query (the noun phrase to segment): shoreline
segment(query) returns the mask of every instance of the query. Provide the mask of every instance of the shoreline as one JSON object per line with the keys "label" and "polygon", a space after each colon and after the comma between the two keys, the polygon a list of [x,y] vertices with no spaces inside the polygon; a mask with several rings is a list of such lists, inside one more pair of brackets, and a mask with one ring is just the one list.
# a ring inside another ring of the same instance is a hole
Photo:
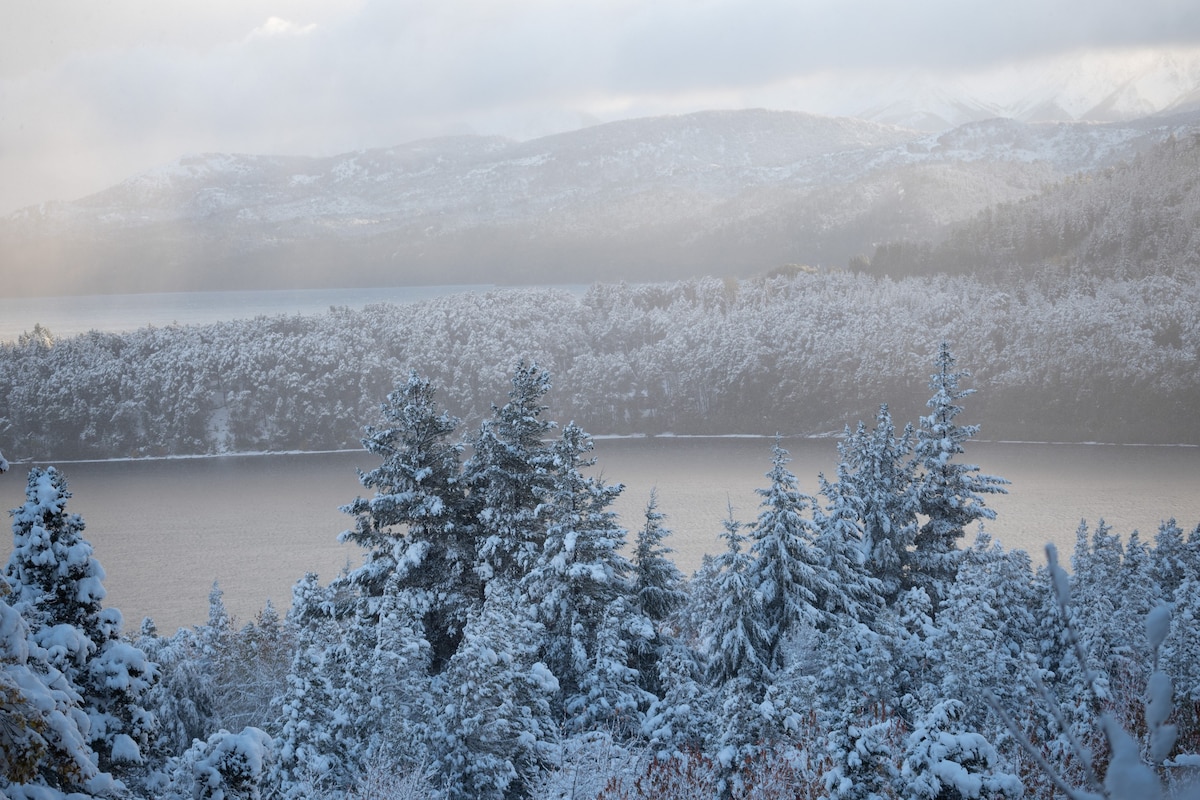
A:
{"label": "shoreline", "polygon": [[[106,458],[37,460],[8,458],[10,468],[22,465],[131,463],[239,458],[264,458],[269,457],[335,455],[367,452],[362,448],[320,450],[248,451],[218,453]],[[997,439],[972,439],[973,444],[1012,446],[1096,447],[1132,448],[1199,449],[1200,444],[1183,442],[1175,443],[1151,443],[1088,441]],[[661,439],[680,440],[728,440],[735,439],[769,441],[775,439],[777,435],[757,434],[603,434],[591,436],[594,441],[649,441]],[[783,435],[778,438],[785,440],[822,441],[842,438],[842,434]]]}

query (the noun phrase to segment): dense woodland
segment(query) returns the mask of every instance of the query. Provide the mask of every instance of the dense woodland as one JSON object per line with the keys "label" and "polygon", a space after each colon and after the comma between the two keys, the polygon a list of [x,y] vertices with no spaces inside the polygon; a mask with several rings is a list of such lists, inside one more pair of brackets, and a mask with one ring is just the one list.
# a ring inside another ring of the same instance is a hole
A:
{"label": "dense woodland", "polygon": [[357,447],[362,427],[395,377],[414,369],[442,387],[445,406],[472,423],[485,418],[516,357],[535,359],[556,374],[555,408],[595,434],[834,433],[872,412],[884,398],[911,418],[920,412],[930,343],[953,336],[982,393],[978,409],[990,437],[1029,440],[1200,442],[1194,399],[1200,391],[1200,289],[1195,278],[1153,275],[1135,279],[1080,277],[1000,286],[971,277],[872,278],[858,273],[799,273],[737,282],[705,279],[667,284],[596,284],[581,298],[556,290],[509,290],[445,297],[414,305],[335,309],[316,317],[277,317],[185,327],[148,328],[125,334],[94,333],[58,340],[41,328],[0,347],[0,432],[10,459],[58,459]]}
{"label": "dense woodland", "polygon": [[949,226],[936,241],[898,241],[879,246],[870,260],[858,260],[856,267],[875,274],[898,276],[921,274],[976,274],[1001,283],[1044,274],[1080,274],[1119,278],[1148,275],[1195,275],[1200,268],[1200,132],[1171,138],[1129,162],[1099,172],[1083,173],[1018,202],[990,207],[969,221]]}
{"label": "dense woodland", "polygon": [[549,417],[550,372],[524,361],[511,373],[508,399],[470,428],[443,410],[434,384],[414,373],[394,384],[362,443],[381,463],[360,477],[366,494],[344,506],[354,525],[342,537],[363,547],[363,563],[325,583],[311,573],[298,580],[286,618],[269,606],[244,627],[230,619],[214,586],[208,623],[161,638],[149,619],[130,637],[117,610],[104,608],[103,572],[68,504],[67,478],[54,467],[30,471],[25,505],[13,512],[14,547],[0,590],[0,788],[11,798],[118,797],[193,798],[841,798],[876,799],[1051,798],[1142,800],[1200,792],[1200,534],[1164,521],[1152,542],[1081,524],[1069,576],[1055,561],[1035,569],[1028,555],[993,545],[981,524],[995,517],[985,501],[1006,484],[965,460],[978,428],[959,423],[968,378],[944,344],[933,358],[926,415],[901,427],[885,405],[840,441],[837,472],[821,478],[819,496],[801,494],[781,446],[764,453],[765,480],[757,519],[726,521],[726,549],[686,581],[669,559],[668,524],[651,496],[632,543],[610,506],[622,488],[591,475],[591,437],[575,424],[557,426]]}

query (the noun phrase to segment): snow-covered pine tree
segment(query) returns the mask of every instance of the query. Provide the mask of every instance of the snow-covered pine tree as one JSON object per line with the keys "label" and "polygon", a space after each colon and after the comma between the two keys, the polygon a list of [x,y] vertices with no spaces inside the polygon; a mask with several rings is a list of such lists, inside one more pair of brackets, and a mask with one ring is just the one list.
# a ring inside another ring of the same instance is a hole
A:
{"label": "snow-covered pine tree", "polygon": [[170,639],[159,637],[151,619],[144,620],[137,644],[160,669],[160,679],[145,696],[145,706],[155,709],[157,728],[156,750],[163,753],[178,754],[186,750],[194,739],[201,739],[221,727],[216,708],[214,678],[210,663],[199,645],[199,638],[195,629],[180,628]]}
{"label": "snow-covered pine tree", "polygon": [[838,590],[826,595],[824,611],[832,615],[836,624],[847,625],[861,622],[869,623],[884,605],[882,581],[870,573],[864,543],[862,516],[864,504],[845,474],[840,472],[838,482],[830,483],[823,475],[819,476],[820,495],[826,499],[825,508],[814,508],[814,521],[819,532],[816,543],[832,580]]}
{"label": "snow-covered pine tree", "polygon": [[[7,797],[32,797],[59,800],[69,793],[84,793],[88,796],[106,797],[116,793],[117,788],[111,776],[98,770],[87,734],[89,721],[78,692],[50,662],[48,653],[31,641],[30,630],[18,612],[6,602],[0,602],[0,795]],[[10,590],[8,583],[0,580],[0,600],[6,599]]]}
{"label": "snow-covered pine tree", "polygon": [[771,678],[772,637],[763,608],[763,598],[754,579],[754,557],[743,548],[747,537],[741,533],[742,524],[736,521],[730,508],[729,518],[725,521],[723,534],[728,549],[716,558],[715,604],[710,611],[711,617],[704,630],[703,652],[706,660],[709,685],[721,703],[714,716],[717,759],[729,779],[737,781],[737,771],[769,744],[766,736],[770,721],[762,712],[762,706]]}
{"label": "snow-covered pine tree", "polygon": [[672,533],[663,525],[666,515],[659,511],[656,491],[652,489],[644,514],[645,523],[638,533],[632,561],[634,570],[634,592],[639,610],[656,624],[666,620],[686,603],[688,598],[682,573],[668,555],[674,551],[661,543]]}
{"label": "snow-covered pine tree", "polygon": [[542,627],[531,619],[518,590],[500,579],[491,581],[483,608],[465,627],[462,644],[436,682],[438,715],[429,729],[432,780],[444,800],[494,800],[523,797],[536,774],[557,760],[557,734],[549,699],[560,691],[556,678],[544,663],[534,660]]}
{"label": "snow-covered pine tree", "polygon": [[1025,699],[1036,694],[1033,676],[1032,654],[1037,648],[1032,636],[1036,626],[1031,610],[1034,605],[1033,575],[1028,556],[1022,551],[1005,552],[981,527],[972,546],[963,551],[955,581],[951,584],[938,616],[938,627],[945,635],[945,669],[942,685],[943,696],[962,698],[967,717],[980,723],[991,715],[984,698],[988,691],[1007,707],[1015,707]]}
{"label": "snow-covered pine tree", "polygon": [[833,618],[828,608],[845,609],[849,603],[827,566],[826,557],[816,544],[821,532],[806,514],[817,505],[815,499],[799,492],[795,476],[786,469],[790,457],[777,440],[772,447],[772,468],[767,474],[771,484],[768,488],[757,490],[762,499],[758,520],[751,528],[751,543],[745,577],[748,585],[761,599],[761,619],[766,638],[765,647],[760,654],[769,670],[778,670],[782,665],[781,644],[794,627],[802,625],[828,627]]}
{"label": "snow-covered pine tree", "polygon": [[262,800],[267,797],[275,797],[269,786],[275,762],[274,740],[261,729],[246,727],[237,735],[223,729],[209,736],[206,740],[196,739],[186,751],[171,761],[169,780],[158,796],[160,800]]}
{"label": "snow-covered pine tree", "polygon": [[917,532],[919,503],[915,475],[915,463],[911,458],[916,433],[908,425],[898,438],[887,404],[881,405],[874,427],[868,430],[862,422],[838,444],[840,460],[837,472],[837,495],[859,505],[862,530],[862,547],[868,572],[881,582],[880,591],[885,603],[894,603],[906,585],[910,554]]}
{"label": "snow-covered pine tree", "polygon": [[93,555],[92,545],[82,536],[85,521],[65,509],[70,495],[65,477],[54,467],[32,469],[27,479],[26,502],[13,512],[14,547],[3,575],[12,591],[5,599],[28,622],[32,641],[47,652],[50,662],[80,694],[81,704],[89,719],[85,734],[101,769],[136,786],[145,780],[155,731],[155,716],[145,705],[145,696],[158,678],[158,668],[143,651],[121,637],[122,618],[119,610],[102,608],[104,571]]}
{"label": "snow-covered pine tree", "polygon": [[663,697],[663,686],[660,680],[660,659],[667,649],[676,646],[674,629],[666,622],[688,602],[688,595],[683,575],[669,557],[672,550],[661,543],[671,532],[662,524],[666,516],[658,510],[656,493],[653,489],[644,512],[645,523],[639,531],[633,555],[633,593],[636,611],[650,621],[652,638],[639,637],[634,640],[634,667],[638,671],[639,683],[643,689],[658,698]]}
{"label": "snow-covered pine tree", "polygon": [[365,563],[338,581],[356,588],[367,601],[366,614],[370,622],[376,620],[378,601],[393,573],[411,589],[410,599],[419,598],[427,605],[425,636],[435,648],[435,663],[442,664],[454,651],[468,612],[482,601],[481,590],[473,568],[475,556],[472,527],[466,513],[466,500],[461,473],[462,444],[450,441],[460,422],[438,408],[433,385],[412,371],[405,383],[396,385],[381,408],[385,424],[379,427],[370,426],[362,441],[365,449],[383,459],[379,467],[359,475],[363,486],[376,492],[370,499],[360,497],[341,509],[356,518],[355,528],[342,533],[339,541],[356,543],[366,549]]}
{"label": "snow-covered pine tree", "polygon": [[927,518],[914,537],[909,584],[923,587],[936,603],[945,597],[947,584],[953,580],[956,568],[958,542],[965,534],[966,528],[976,521],[995,519],[995,511],[985,506],[983,494],[1006,493],[1007,479],[979,473],[979,466],[956,462],[955,457],[963,454],[965,443],[976,436],[979,429],[977,425],[960,425],[955,420],[963,409],[957,403],[975,392],[959,388],[959,381],[971,375],[966,371],[958,371],[948,343],[943,341],[934,362],[936,371],[930,378],[930,388],[934,393],[926,405],[931,409],[930,415],[921,417],[914,450],[914,458],[920,471],[916,487],[920,513]]}
{"label": "snow-covered pine tree", "polygon": [[296,646],[290,671],[277,702],[279,712],[277,746],[278,759],[272,765],[272,780],[285,797],[297,799],[343,792],[351,785],[363,753],[363,736],[356,717],[345,713],[348,708],[364,709],[356,682],[348,682],[345,676],[357,658],[347,650],[334,618],[332,590],[320,584],[315,574],[307,573],[293,588],[292,606],[288,614],[288,624],[295,633]]}
{"label": "snow-covered pine tree", "polygon": [[544,522],[537,515],[542,493],[552,485],[553,457],[551,445],[543,440],[556,424],[540,417],[548,409],[541,401],[551,386],[549,372],[522,360],[515,367],[508,403],[501,407],[493,406],[492,417],[485,421],[471,443],[473,454],[464,466],[464,481],[470,492],[471,512],[476,522],[475,570],[484,583],[497,577],[515,584],[532,568],[542,550],[545,534]]}
{"label": "snow-covered pine tree", "polygon": [[713,600],[707,622],[702,630],[704,655],[709,682],[717,687],[738,676],[744,677],[762,689],[770,672],[770,633],[763,610],[762,596],[753,582],[753,556],[745,550],[746,537],[741,531],[743,524],[733,518],[731,507],[722,535],[728,548],[714,559],[715,583],[713,590]]}
{"label": "snow-covered pine tree", "polygon": [[[537,514],[545,523],[545,538],[541,554],[520,584],[544,629],[542,658],[560,682],[562,707],[575,725],[590,727],[597,723],[596,714],[611,714],[618,728],[637,729],[638,708],[649,703],[637,683],[637,673],[630,668],[630,630],[641,631],[644,638],[653,630],[649,620],[636,614],[630,578],[631,565],[621,552],[627,536],[610,507],[624,487],[607,484],[582,472],[594,464],[592,439],[574,423],[566,425],[553,449],[553,484],[537,491],[543,501]],[[614,604],[620,604],[625,619],[612,621],[605,630],[604,621]],[[612,662],[620,650],[623,668]],[[601,642],[600,633],[604,632],[609,641]],[[597,708],[588,708],[589,697]]]}
{"label": "snow-covered pine tree", "polygon": [[939,702],[918,718],[906,743],[906,753],[897,783],[898,795],[913,800],[988,800],[992,798],[1018,798],[1023,796],[1023,785],[1018,777],[1000,770],[996,751],[984,736],[967,728],[963,703],[949,698]]}
{"label": "snow-covered pine tree", "polygon": [[386,584],[379,608],[374,647],[367,660],[363,691],[366,701],[358,712],[366,716],[364,727],[368,742],[366,758],[369,763],[387,764],[394,770],[403,767],[412,769],[425,763],[425,733],[433,710],[432,687],[428,672],[433,650],[424,635],[421,613],[423,605],[396,574]]}
{"label": "snow-covered pine tree", "polygon": [[1154,577],[1165,598],[1169,600],[1175,597],[1176,589],[1184,580],[1200,580],[1200,542],[1186,543],[1183,532],[1177,524],[1176,519],[1172,518],[1161,523],[1155,537],[1155,545],[1152,553]]}

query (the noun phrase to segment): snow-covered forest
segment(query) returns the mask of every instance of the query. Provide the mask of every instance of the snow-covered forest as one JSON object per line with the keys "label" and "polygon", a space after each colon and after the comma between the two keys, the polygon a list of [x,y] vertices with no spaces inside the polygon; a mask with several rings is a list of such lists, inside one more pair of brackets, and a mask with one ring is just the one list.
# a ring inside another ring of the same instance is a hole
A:
{"label": "snow-covered forest", "polygon": [[651,496],[631,535],[610,508],[622,487],[592,475],[591,437],[574,423],[557,426],[546,404],[552,373],[526,360],[508,372],[509,393],[472,426],[446,413],[438,386],[414,372],[394,384],[361,442],[380,464],[360,477],[364,493],[343,508],[353,523],[342,538],[362,546],[362,562],[325,584],[313,573],[299,578],[286,617],[269,606],[244,626],[229,618],[214,585],[208,623],[162,638],[148,619],[135,635],[124,634],[120,611],[104,607],[103,571],[74,514],[65,475],[53,467],[30,471],[25,504],[13,513],[14,548],[0,588],[0,787],[9,797],[300,798],[1051,798],[1130,800],[1195,796],[1200,776],[1200,533],[1165,521],[1150,542],[1114,532],[1100,521],[1080,526],[1070,572],[992,543],[982,525],[995,516],[986,501],[1007,483],[969,463],[967,450],[979,429],[959,422],[970,379],[943,343],[933,356],[926,413],[905,426],[883,405],[838,443],[839,464],[813,497],[800,492],[782,446],[771,451],[756,519],[725,522],[726,550],[686,580],[670,561],[669,524]]}
{"label": "snow-covered forest", "polygon": [[1021,201],[989,207],[968,221],[946,226],[937,241],[896,241],[876,247],[873,257],[857,266],[875,274],[905,275],[940,273],[952,274],[973,273],[1001,282],[1034,275],[1079,273],[1115,277],[1155,274],[1194,274],[1200,266],[1200,134],[1193,132],[1166,140],[1128,162],[1104,170],[1082,172]]}
{"label": "snow-covered forest", "polygon": [[42,328],[0,347],[0,432],[10,459],[55,459],[357,447],[362,427],[395,377],[414,369],[441,387],[446,408],[472,422],[481,420],[504,388],[514,358],[536,359],[555,374],[557,413],[596,434],[718,433],[801,434],[836,432],[873,412],[883,398],[912,417],[920,412],[931,342],[951,337],[983,390],[976,408],[993,438],[1200,443],[1200,424],[1191,402],[1200,390],[1200,286],[1193,277],[1099,278],[1087,275],[1001,285],[969,277],[927,276],[896,280],[849,273],[797,273],[747,280],[700,279],[666,284],[596,284],[581,299],[557,290],[513,289],[441,298],[413,305],[331,309],[325,316],[262,318],[198,326],[150,328],[124,334],[93,333],[59,340]]}

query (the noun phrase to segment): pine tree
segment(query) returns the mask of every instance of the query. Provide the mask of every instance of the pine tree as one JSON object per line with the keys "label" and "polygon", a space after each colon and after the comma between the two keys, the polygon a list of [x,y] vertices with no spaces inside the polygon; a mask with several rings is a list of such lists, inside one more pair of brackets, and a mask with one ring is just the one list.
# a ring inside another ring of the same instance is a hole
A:
{"label": "pine tree", "polygon": [[918,526],[919,501],[912,452],[915,445],[915,433],[909,425],[898,438],[887,405],[881,405],[874,428],[868,430],[861,422],[853,433],[849,432],[838,446],[840,461],[837,473],[836,493],[840,502],[852,508],[857,505],[861,529],[861,545],[867,572],[880,581],[880,592],[885,603],[894,603],[908,583],[909,564]]}
{"label": "pine tree", "polygon": [[717,573],[715,605],[711,610],[711,619],[705,630],[704,647],[709,685],[720,704],[715,710],[713,723],[717,759],[726,774],[726,779],[737,783],[739,770],[766,746],[770,721],[761,711],[771,678],[772,636],[764,613],[763,598],[754,581],[754,557],[743,549],[746,537],[740,532],[742,525],[733,519],[731,509],[723,535],[729,548],[716,559]]}
{"label": "pine tree", "polygon": [[661,544],[672,532],[663,525],[666,516],[658,510],[656,490],[652,490],[644,513],[645,523],[638,533],[633,559],[634,575],[634,589],[638,609],[656,624],[664,621],[688,601],[682,574],[668,555],[674,550]]}
{"label": "pine tree", "polygon": [[815,523],[819,532],[816,542],[835,590],[826,595],[824,610],[832,616],[837,625],[848,625],[860,622],[869,623],[884,605],[883,581],[870,574],[864,544],[862,516],[864,505],[843,473],[835,484],[828,482],[823,475],[819,475],[820,493],[826,500],[826,507],[815,509]]}
{"label": "pine tree", "polygon": [[713,601],[707,623],[703,630],[703,648],[709,681],[715,687],[740,676],[751,682],[761,690],[770,671],[770,654],[771,636],[763,610],[762,596],[753,582],[753,557],[744,548],[746,536],[741,533],[742,524],[734,520],[730,508],[730,517],[725,521],[723,536],[728,548],[713,561],[716,574]]}
{"label": "pine tree", "polygon": [[522,361],[516,364],[508,403],[501,407],[493,406],[492,418],[485,421],[472,443],[473,454],[464,467],[464,482],[470,491],[471,511],[478,526],[475,553],[475,569],[483,583],[496,578],[517,583],[533,566],[541,552],[546,528],[537,513],[543,493],[552,483],[553,455],[550,445],[543,440],[555,424],[540,417],[547,408],[541,401],[550,388],[550,375],[535,364]]}
{"label": "pine tree", "polygon": [[668,555],[673,551],[661,543],[671,532],[663,526],[665,515],[658,511],[656,491],[652,491],[644,513],[646,522],[639,531],[633,557],[633,598],[636,612],[649,621],[648,635],[635,637],[633,642],[635,667],[641,688],[658,699],[664,695],[664,685],[661,680],[660,662],[666,652],[677,645],[675,629],[666,622],[686,605],[688,598],[683,576]]}
{"label": "pine tree", "polygon": [[411,372],[405,384],[397,384],[381,408],[386,425],[368,428],[363,447],[383,460],[380,466],[359,476],[363,486],[376,492],[370,500],[360,497],[341,510],[356,517],[355,529],[343,532],[339,540],[353,542],[367,549],[364,563],[338,582],[356,588],[367,601],[367,615],[372,624],[378,615],[378,600],[394,574],[412,589],[421,589],[426,603],[426,637],[435,647],[435,663],[442,664],[453,653],[469,610],[478,605],[482,596],[473,568],[475,556],[460,463],[462,444],[448,441],[460,422],[437,408],[433,384]]}
{"label": "pine tree", "polygon": [[549,699],[560,691],[557,680],[544,663],[534,661],[540,629],[521,606],[517,590],[501,581],[492,581],[482,610],[465,627],[462,645],[437,679],[439,714],[430,729],[431,775],[446,800],[486,800],[523,797],[536,774],[554,761],[557,750],[556,732]]}
{"label": "pine tree", "polygon": [[978,798],[1018,798],[1023,796],[1023,786],[1016,776],[998,770],[999,761],[994,747],[981,734],[967,730],[964,718],[964,707],[961,702],[951,699],[940,701],[918,719],[906,743],[906,752],[897,787],[901,796],[915,800],[932,800]]}
{"label": "pine tree", "polygon": [[1160,524],[1155,537],[1155,544],[1152,555],[1155,580],[1168,600],[1175,597],[1177,588],[1186,580],[1197,581],[1200,577],[1200,541],[1185,542],[1183,532],[1173,518]]}
{"label": "pine tree", "polygon": [[[636,682],[636,672],[629,668],[629,628],[636,623],[629,575],[633,568],[621,553],[626,536],[610,506],[624,487],[604,484],[601,480],[584,475],[583,470],[594,465],[592,440],[576,425],[568,424],[553,449],[553,485],[538,492],[543,501],[538,514],[546,522],[543,551],[520,585],[536,611],[537,619],[545,626],[544,661],[561,683],[565,711],[577,716],[577,724],[592,725],[597,709],[584,713],[588,696],[596,692],[596,682],[610,683],[622,675],[623,686],[611,688],[610,696],[595,699],[611,706],[612,713],[632,718],[643,699]],[[603,623],[610,609],[618,602],[625,613],[624,630],[611,625],[606,632]],[[621,670],[611,662],[618,649],[624,654]],[[622,641],[600,642],[601,632]],[[634,628],[652,628],[648,620],[640,618],[645,623]]]}
{"label": "pine tree", "polygon": [[1006,552],[981,528],[972,546],[963,552],[956,577],[938,615],[938,626],[948,637],[944,649],[946,661],[942,689],[944,696],[962,698],[969,718],[982,721],[991,713],[983,699],[988,691],[1008,708],[1037,693],[1033,683],[1033,665],[1024,654],[1036,647],[1030,636],[1036,624],[1030,610],[1034,603],[1032,573],[1027,555],[1021,551]]}
{"label": "pine tree", "polygon": [[1006,493],[1004,478],[979,474],[979,466],[958,463],[954,459],[965,452],[964,444],[978,434],[978,425],[963,426],[954,421],[963,409],[957,403],[975,392],[958,388],[960,380],[971,375],[965,371],[955,371],[956,363],[947,343],[943,342],[934,363],[937,371],[930,377],[930,389],[935,393],[927,403],[932,413],[921,418],[913,457],[921,470],[917,486],[919,512],[928,519],[916,532],[909,583],[921,586],[936,600],[943,599],[956,571],[957,546],[967,527],[978,520],[995,519],[995,512],[985,506],[983,494]]}
{"label": "pine tree", "polygon": [[287,623],[295,631],[296,647],[286,684],[278,700],[279,716],[278,759],[273,768],[274,780],[286,797],[301,798],[343,791],[350,786],[362,753],[362,732],[355,723],[359,720],[345,714],[345,708],[364,708],[357,683],[345,679],[357,657],[345,647],[332,612],[334,602],[331,589],[321,586],[315,574],[307,573],[295,586]]}
{"label": "pine tree", "polygon": [[398,576],[393,576],[385,588],[374,638],[374,648],[369,655],[362,694],[366,696],[364,727],[369,744],[366,759],[395,766],[401,765],[414,768],[424,762],[425,735],[433,705],[429,666],[433,650],[425,638],[420,612],[422,605],[402,583]]}
{"label": "pine tree", "polygon": [[[31,641],[30,630],[16,609],[0,601],[0,795],[11,796],[16,786],[33,796],[60,797],[64,795],[49,793],[54,789],[102,797],[116,794],[117,786],[110,775],[100,772],[95,763],[95,756],[88,742],[88,717],[79,694],[50,663],[49,654]],[[0,600],[7,600],[10,589],[6,582],[0,581]]]}
{"label": "pine tree", "polygon": [[782,666],[781,643],[795,626],[807,625],[827,627],[833,617],[827,609],[847,606],[841,587],[835,585],[822,553],[816,543],[821,533],[805,512],[817,505],[813,498],[798,491],[795,477],[785,468],[790,458],[777,441],[773,446],[769,488],[757,490],[762,499],[758,520],[751,530],[752,543],[745,576],[748,584],[761,599],[762,624],[766,638],[765,647],[760,654],[769,669],[775,670]]}
{"label": "pine tree", "polygon": [[4,574],[12,592],[6,599],[28,623],[32,640],[49,653],[51,663],[81,695],[81,705],[88,715],[87,737],[102,770],[134,784],[143,782],[155,730],[154,714],[144,705],[145,697],[159,677],[159,671],[142,650],[121,638],[122,617],[118,610],[102,608],[104,571],[92,555],[92,546],[83,538],[84,522],[80,516],[66,512],[66,501],[71,497],[65,477],[53,467],[31,469],[27,483],[25,505],[13,511],[14,547]]}

